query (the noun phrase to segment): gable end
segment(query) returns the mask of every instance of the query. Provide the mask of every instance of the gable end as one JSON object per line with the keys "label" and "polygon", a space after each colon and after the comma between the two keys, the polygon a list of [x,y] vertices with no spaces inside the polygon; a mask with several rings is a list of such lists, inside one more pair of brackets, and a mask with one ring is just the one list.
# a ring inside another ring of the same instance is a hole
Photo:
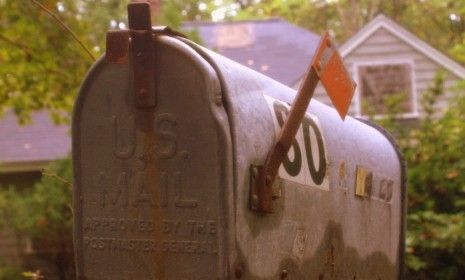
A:
{"label": "gable end", "polygon": [[383,15],[379,15],[370,23],[360,30],[360,31],[341,46],[340,51],[342,57],[346,57],[378,30],[382,28],[388,31],[393,35],[420,52],[452,73],[461,79],[465,79],[465,68],[432,47],[390,19]]}

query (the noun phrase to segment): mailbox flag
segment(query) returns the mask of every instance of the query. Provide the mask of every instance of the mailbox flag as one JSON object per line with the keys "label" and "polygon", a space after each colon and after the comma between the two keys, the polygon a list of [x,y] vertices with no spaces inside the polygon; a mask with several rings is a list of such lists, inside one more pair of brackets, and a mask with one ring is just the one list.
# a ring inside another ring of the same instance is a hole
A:
{"label": "mailbox flag", "polygon": [[312,64],[312,66],[317,74],[331,100],[342,119],[344,119],[348,111],[355,89],[356,85],[351,78],[344,64],[340,55],[331,41],[330,35],[326,32],[322,39],[314,57]]}

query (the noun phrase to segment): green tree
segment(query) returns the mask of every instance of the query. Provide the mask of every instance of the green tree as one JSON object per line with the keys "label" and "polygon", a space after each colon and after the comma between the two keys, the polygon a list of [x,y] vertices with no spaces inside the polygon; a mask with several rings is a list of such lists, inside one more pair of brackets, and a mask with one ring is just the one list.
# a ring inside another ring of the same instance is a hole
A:
{"label": "green tree", "polygon": [[[130,1],[116,0],[21,0],[0,0],[0,117],[8,110],[13,110],[23,123],[29,121],[31,111],[47,109],[57,122],[68,122],[76,94],[83,78],[95,59],[103,54],[105,47],[105,35],[108,29],[127,28],[126,4]],[[206,17],[207,12],[199,11],[198,6],[193,5],[188,1],[175,0],[166,2],[162,7],[159,23],[179,28],[183,20]]]}
{"label": "green tree", "polygon": [[0,217],[2,217],[0,227],[6,225],[13,228],[19,237],[31,239],[35,249],[39,251],[43,259],[54,265],[60,279],[74,279],[74,267],[72,233],[72,217],[73,213],[71,203],[71,199],[72,187],[71,182],[72,172],[70,159],[65,159],[53,163],[45,170],[41,180],[31,188],[27,188],[21,191],[15,186],[10,186],[7,188],[0,188]]}
{"label": "green tree", "polygon": [[[102,53],[106,30],[110,27],[110,19],[118,20],[121,16],[124,6],[122,1],[111,0],[105,1],[77,1],[69,0],[59,1],[53,0],[41,1],[31,0],[27,1],[1,0],[0,8],[0,114],[12,109],[20,117],[21,122],[27,121],[31,111],[45,108],[50,111],[57,121],[67,119],[69,115],[62,113],[71,111],[75,95],[82,78],[96,57]],[[63,27],[68,26],[79,40],[75,40],[70,32]],[[87,46],[88,50],[83,49],[80,44]]]}
{"label": "green tree", "polygon": [[404,148],[404,153],[410,167],[409,174],[409,229],[407,242],[408,248],[408,256],[407,263],[410,269],[410,274],[417,279],[422,279],[433,276],[437,279],[459,279],[465,272],[465,175],[462,171],[465,167],[465,144],[463,140],[465,136],[465,96],[462,92],[450,102],[450,106],[446,113],[438,119],[434,117],[435,113],[434,106],[437,97],[443,94],[440,85],[443,81],[438,78],[423,100],[423,105],[427,117],[422,121],[419,129],[411,133],[408,143]]}
{"label": "green tree", "polygon": [[404,127],[396,117],[398,103],[391,101],[387,101],[391,113],[383,119],[378,121],[396,135],[397,141],[401,148],[408,166],[408,203],[406,253],[407,279],[459,279],[465,272],[465,175],[462,171],[465,167],[465,144],[463,140],[465,136],[465,92],[460,92],[449,102],[450,106],[443,114],[436,112],[436,104],[439,98],[443,96],[444,75],[439,72],[430,88],[422,94],[421,103],[422,110],[425,115],[413,129]]}
{"label": "green tree", "polygon": [[343,42],[353,35],[378,14],[382,12],[424,40],[465,64],[465,2],[453,0],[431,0],[427,1],[409,0],[389,0],[385,1],[377,0],[289,0],[285,1],[275,0],[265,0],[259,1],[243,0],[239,14],[239,18],[256,18],[281,17],[301,27],[320,33],[330,29],[339,42]]}

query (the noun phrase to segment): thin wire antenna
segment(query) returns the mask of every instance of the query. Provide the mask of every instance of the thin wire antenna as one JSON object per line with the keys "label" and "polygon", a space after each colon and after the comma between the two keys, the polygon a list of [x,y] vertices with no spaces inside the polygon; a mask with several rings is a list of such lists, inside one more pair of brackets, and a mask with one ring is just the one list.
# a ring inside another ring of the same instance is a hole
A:
{"label": "thin wire antenna", "polygon": [[94,62],[96,59],[95,57],[91,52],[77,36],[58,16],[40,3],[36,0],[31,0],[33,3],[43,10],[57,21],[61,27],[70,33],[73,38],[85,51],[91,58]]}
{"label": "thin wire antenna", "polygon": [[47,177],[52,178],[63,183],[69,187],[73,187],[72,183],[64,178],[55,173],[52,172],[44,168],[44,169],[41,170],[43,175]]}

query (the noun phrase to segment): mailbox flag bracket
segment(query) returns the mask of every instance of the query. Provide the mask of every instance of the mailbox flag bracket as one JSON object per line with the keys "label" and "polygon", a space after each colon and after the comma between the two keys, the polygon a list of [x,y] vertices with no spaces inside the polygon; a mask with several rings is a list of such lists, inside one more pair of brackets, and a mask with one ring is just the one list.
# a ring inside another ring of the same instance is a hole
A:
{"label": "mailbox flag bracket", "polygon": [[321,81],[343,121],[347,113],[356,85],[351,78],[343,63],[342,59],[331,40],[331,37],[327,31],[322,38],[311,63],[302,82],[283,126],[278,140],[268,154],[263,166],[252,166],[251,173],[250,208],[258,212],[269,213],[273,212],[272,207],[272,200],[278,196],[273,195],[273,186],[276,185],[275,180],[281,165],[290,148],[300,126],[314,92],[319,81]]}
{"label": "mailbox flag bracket", "polygon": [[137,108],[150,108],[156,106],[156,95],[154,82],[155,77],[153,44],[152,37],[152,30],[150,9],[150,5],[147,3],[132,3],[128,5],[128,12],[129,32],[131,39],[131,50],[133,65],[133,87],[135,98],[135,103]]}
{"label": "mailbox flag bracket", "polygon": [[129,30],[125,29],[121,30],[108,30],[106,40],[106,49],[105,58],[108,63],[113,64],[124,64],[128,63],[129,50],[131,51],[133,64],[133,87],[135,98],[136,108],[151,108],[156,106],[156,86],[154,81],[156,81],[154,64],[155,60],[153,36],[164,35],[182,37],[186,37],[185,35],[166,26],[160,26],[152,27],[151,23],[150,6],[148,3],[129,3],[128,9]]}

